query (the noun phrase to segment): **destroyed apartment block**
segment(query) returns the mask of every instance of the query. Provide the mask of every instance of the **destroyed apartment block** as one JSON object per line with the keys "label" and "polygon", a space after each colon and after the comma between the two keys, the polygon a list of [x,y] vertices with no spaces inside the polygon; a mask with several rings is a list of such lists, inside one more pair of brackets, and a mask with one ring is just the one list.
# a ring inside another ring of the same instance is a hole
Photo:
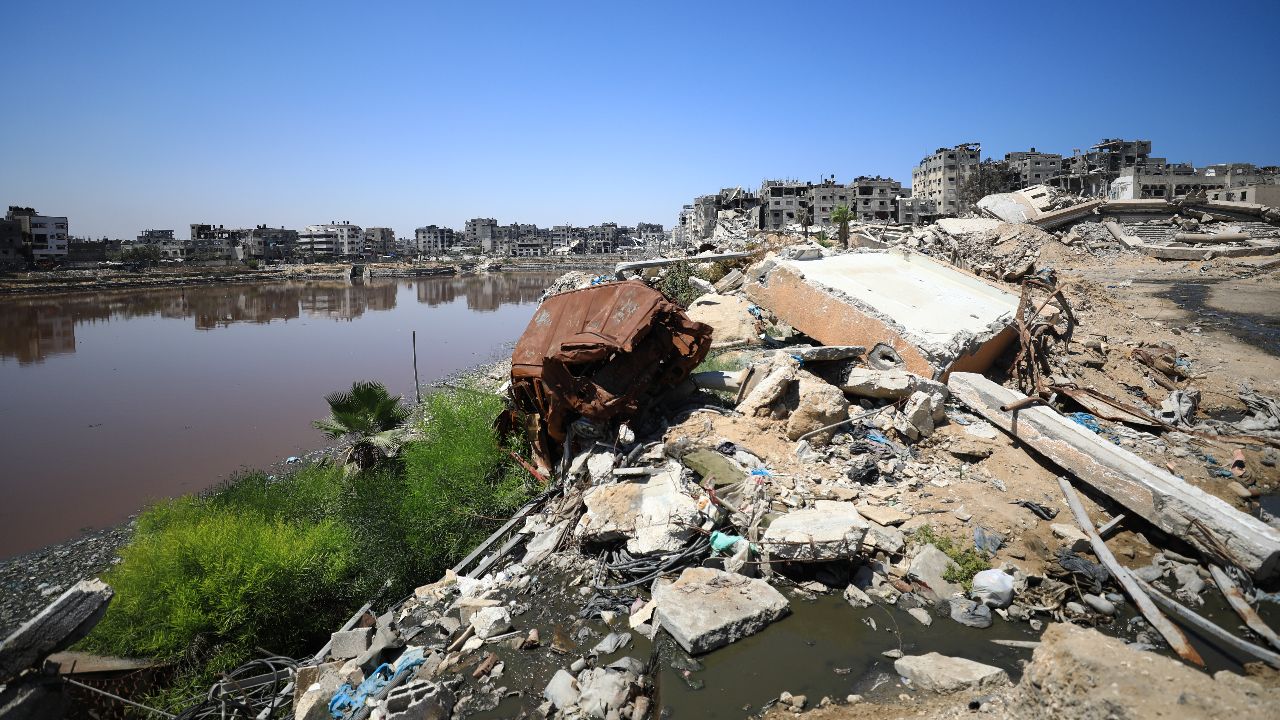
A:
{"label": "destroyed apartment block", "polygon": [[918,253],[898,249],[881,251],[865,250],[801,261],[773,256],[750,268],[744,290],[748,297],[802,333],[826,345],[857,345],[871,348],[871,354],[926,378],[942,378],[952,371],[983,372],[1016,337],[1012,325],[1020,297],[999,286]]}

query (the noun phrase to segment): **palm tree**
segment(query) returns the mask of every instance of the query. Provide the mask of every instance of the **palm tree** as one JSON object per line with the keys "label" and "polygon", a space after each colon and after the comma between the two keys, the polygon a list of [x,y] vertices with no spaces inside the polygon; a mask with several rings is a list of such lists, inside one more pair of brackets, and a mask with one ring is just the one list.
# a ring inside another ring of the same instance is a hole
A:
{"label": "palm tree", "polygon": [[347,451],[346,462],[348,471],[370,469],[386,458],[394,456],[408,438],[410,432],[403,426],[410,415],[410,410],[401,402],[401,396],[391,397],[383,384],[370,381],[354,382],[349,392],[336,392],[324,397],[331,410],[330,417],[312,422],[315,427],[334,439],[350,438],[354,440]]}
{"label": "palm tree", "polygon": [[830,216],[831,220],[839,225],[838,237],[841,247],[847,247],[849,232],[849,224],[854,215],[848,205],[841,204],[836,206],[833,210]]}

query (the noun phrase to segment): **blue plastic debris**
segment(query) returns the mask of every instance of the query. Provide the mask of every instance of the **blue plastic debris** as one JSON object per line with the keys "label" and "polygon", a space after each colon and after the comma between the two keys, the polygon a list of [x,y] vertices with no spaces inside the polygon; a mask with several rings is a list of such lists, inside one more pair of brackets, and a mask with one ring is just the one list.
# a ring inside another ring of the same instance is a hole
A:
{"label": "blue plastic debris", "polygon": [[866,438],[871,441],[881,444],[888,445],[889,441],[887,437],[878,431],[874,430],[869,430],[866,434]]}
{"label": "blue plastic debris", "polygon": [[769,477],[773,475],[768,469],[760,467],[762,468],[756,468],[751,470],[749,474],[753,476]]}
{"label": "blue plastic debris", "polygon": [[1096,416],[1086,412],[1075,412],[1069,414],[1068,417],[1075,422],[1087,428],[1096,433],[1102,433],[1102,428]]}
{"label": "blue plastic debris", "polygon": [[353,688],[350,683],[345,683],[338,690],[330,701],[328,707],[331,716],[337,720],[342,720],[351,716],[364,705],[367,698],[375,695],[388,685],[393,683],[397,678],[414,670],[424,662],[421,648],[416,648],[417,654],[408,651],[396,662],[396,666],[384,663],[376,669],[357,687]]}

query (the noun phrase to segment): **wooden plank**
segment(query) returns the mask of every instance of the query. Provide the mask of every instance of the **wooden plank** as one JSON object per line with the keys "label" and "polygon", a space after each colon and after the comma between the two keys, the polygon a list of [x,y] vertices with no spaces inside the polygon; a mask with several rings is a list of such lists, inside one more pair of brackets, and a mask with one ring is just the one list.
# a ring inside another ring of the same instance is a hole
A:
{"label": "wooden plank", "polygon": [[1249,604],[1240,588],[1222,568],[1217,565],[1210,565],[1209,569],[1213,580],[1229,603],[1249,628],[1277,649],[1280,649],[1280,637],[1269,627]]}
{"label": "wooden plank", "polygon": [[1074,489],[1065,477],[1060,477],[1058,481],[1078,526],[1088,536],[1095,555],[1133,600],[1142,614],[1184,660],[1203,667],[1204,661],[1182,632],[1166,618],[1137,584],[1126,568],[1122,567],[1094,529],[1093,524]]}
{"label": "wooden plank", "polygon": [[1170,535],[1188,541],[1210,557],[1225,551],[1229,560],[1260,580],[1270,579],[1280,571],[1280,531],[1146,461],[1045,406],[1034,406],[1006,412],[1000,407],[1025,401],[1026,396],[971,373],[953,373],[947,382],[952,394],[966,405],[1068,472]]}
{"label": "wooden plank", "polygon": [[1159,591],[1144,581],[1129,573],[1130,577],[1147,591],[1154,600],[1169,612],[1205,635],[1232,649],[1263,661],[1280,670],[1280,655],[1235,636]]}
{"label": "wooden plank", "polygon": [[86,636],[102,617],[113,594],[111,587],[96,578],[79,582],[66,591],[47,607],[8,636],[0,646],[0,683],[5,682],[29,667],[36,665],[50,654],[66,648]]}

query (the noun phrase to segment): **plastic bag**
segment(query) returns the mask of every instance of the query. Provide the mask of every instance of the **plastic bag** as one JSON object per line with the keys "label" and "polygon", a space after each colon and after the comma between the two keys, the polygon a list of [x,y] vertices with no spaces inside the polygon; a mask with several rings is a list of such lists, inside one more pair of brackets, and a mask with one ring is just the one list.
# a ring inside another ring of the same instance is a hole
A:
{"label": "plastic bag", "polygon": [[971,597],[976,600],[990,607],[1001,608],[1009,606],[1013,600],[1014,584],[1013,577],[997,569],[990,569],[979,572],[973,577]]}

